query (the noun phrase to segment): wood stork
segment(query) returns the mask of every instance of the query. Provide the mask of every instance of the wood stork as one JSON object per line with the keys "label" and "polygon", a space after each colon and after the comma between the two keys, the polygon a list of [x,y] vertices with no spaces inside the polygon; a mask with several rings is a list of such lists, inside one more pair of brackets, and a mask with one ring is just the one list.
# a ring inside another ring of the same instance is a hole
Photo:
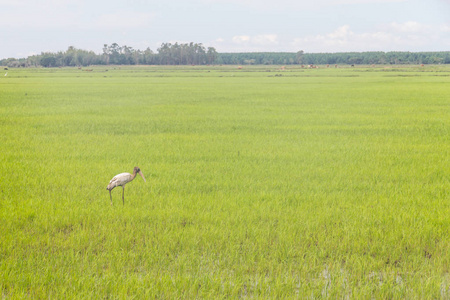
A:
{"label": "wood stork", "polygon": [[118,186],[122,186],[123,190],[122,198],[123,202],[123,206],[124,204],[124,190],[125,184],[132,181],[136,176],[136,174],[139,174],[143,179],[145,183],[147,181],[146,180],[144,176],[139,167],[134,167],[133,174],[127,173],[122,173],[117,175],[113,177],[107,187],[107,190],[109,190],[110,194],[111,205],[113,205],[112,199],[111,190]]}

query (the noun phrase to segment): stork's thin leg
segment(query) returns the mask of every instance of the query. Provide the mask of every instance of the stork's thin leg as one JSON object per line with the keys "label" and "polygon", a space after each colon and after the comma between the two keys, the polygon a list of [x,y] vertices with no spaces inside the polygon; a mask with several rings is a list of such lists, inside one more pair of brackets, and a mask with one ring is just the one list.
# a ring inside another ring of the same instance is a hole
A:
{"label": "stork's thin leg", "polygon": [[123,196],[122,194],[123,206],[124,204],[124,185],[123,187]]}
{"label": "stork's thin leg", "polygon": [[110,195],[111,205],[113,205],[112,199],[111,190],[109,190]]}

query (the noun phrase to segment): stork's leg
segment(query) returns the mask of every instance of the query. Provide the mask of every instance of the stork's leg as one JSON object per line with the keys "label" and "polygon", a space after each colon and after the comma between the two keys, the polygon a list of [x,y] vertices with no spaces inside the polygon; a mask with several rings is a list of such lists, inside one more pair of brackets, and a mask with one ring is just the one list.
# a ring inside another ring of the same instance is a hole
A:
{"label": "stork's leg", "polygon": [[123,188],[123,196],[122,194],[123,206],[124,204],[124,186],[122,186]]}
{"label": "stork's leg", "polygon": [[109,190],[110,195],[111,205],[113,205],[112,199],[111,190]]}

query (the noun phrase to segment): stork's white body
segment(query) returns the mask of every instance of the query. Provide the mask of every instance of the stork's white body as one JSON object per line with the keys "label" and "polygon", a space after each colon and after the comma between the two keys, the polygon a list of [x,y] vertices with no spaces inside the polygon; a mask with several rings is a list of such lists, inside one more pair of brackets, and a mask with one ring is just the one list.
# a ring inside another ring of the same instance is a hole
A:
{"label": "stork's white body", "polygon": [[123,203],[124,205],[124,190],[125,184],[132,181],[136,176],[136,174],[140,174],[140,175],[143,179],[145,183],[146,181],[144,175],[138,167],[135,167],[133,173],[134,174],[126,173],[121,173],[113,177],[107,187],[107,191],[108,189],[110,193],[111,204],[112,206],[112,201],[111,190],[118,186],[122,186],[123,190],[122,197]]}
{"label": "stork's white body", "polygon": [[118,186],[122,186],[122,187],[127,183],[133,180],[135,176],[133,178],[133,175],[129,173],[122,173],[113,177],[110,182],[108,186],[108,189],[112,190],[114,188]]}

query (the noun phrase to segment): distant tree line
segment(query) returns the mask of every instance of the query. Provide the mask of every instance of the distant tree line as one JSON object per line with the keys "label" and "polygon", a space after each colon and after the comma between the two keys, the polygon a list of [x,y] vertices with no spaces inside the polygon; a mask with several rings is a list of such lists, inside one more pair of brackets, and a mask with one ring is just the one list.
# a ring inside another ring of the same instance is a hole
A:
{"label": "distant tree line", "polygon": [[254,53],[223,53],[219,54],[216,63],[230,65],[228,64],[241,65],[255,64],[258,65],[283,65],[287,64],[290,65],[299,63],[296,53],[281,52],[256,52]]}
{"label": "distant tree line", "polygon": [[345,64],[352,65],[361,64],[365,65],[378,64],[450,64],[450,52],[354,52],[332,53],[306,53],[300,51],[296,53],[276,53],[272,52],[248,53],[222,53],[218,55],[217,63],[224,64],[265,64],[288,65],[295,64],[308,65]]}
{"label": "distant tree line", "polygon": [[302,64],[351,64],[362,64],[366,65],[373,64],[450,64],[450,52],[445,52],[363,52],[333,53],[311,53],[303,54],[301,60]]}
{"label": "distant tree line", "polygon": [[56,53],[48,52],[44,52],[39,55],[35,55],[24,58],[17,59],[15,58],[11,58],[0,60],[0,64],[4,66],[13,67],[36,67],[40,66],[47,67],[72,66],[86,66],[91,65],[102,64],[102,57],[98,55],[92,51],[88,51],[75,48],[71,46],[64,52],[61,51]]}
{"label": "distant tree line", "polygon": [[97,54],[92,51],[88,51],[76,48],[72,46],[65,51],[60,51],[56,53],[48,52],[44,52],[39,55],[34,55],[27,58],[11,58],[0,60],[0,65],[11,67],[54,67],[77,66],[102,65],[181,65],[192,64],[199,65],[212,64],[216,61],[218,53],[213,47],[206,48],[200,43],[191,43],[181,44],[163,43],[156,53],[149,48],[145,50],[137,50],[127,46],[121,46],[116,43],[109,45],[105,44],[101,54]]}
{"label": "distant tree line", "polygon": [[204,65],[208,64],[243,65],[291,65],[298,64],[302,65],[347,64],[353,65],[360,64],[450,64],[450,51],[444,52],[354,52],[332,53],[304,53],[304,51],[292,52],[265,52],[243,53],[218,53],[214,47],[206,47],[199,43],[164,43],[154,52],[149,48],[142,50],[137,50],[127,46],[121,46],[116,43],[109,45],[105,44],[101,54],[97,54],[92,51],[78,49],[72,46],[65,51],[54,52],[44,52],[40,54],[18,59],[12,58],[0,60],[0,65],[10,67],[55,67],[101,65]]}

